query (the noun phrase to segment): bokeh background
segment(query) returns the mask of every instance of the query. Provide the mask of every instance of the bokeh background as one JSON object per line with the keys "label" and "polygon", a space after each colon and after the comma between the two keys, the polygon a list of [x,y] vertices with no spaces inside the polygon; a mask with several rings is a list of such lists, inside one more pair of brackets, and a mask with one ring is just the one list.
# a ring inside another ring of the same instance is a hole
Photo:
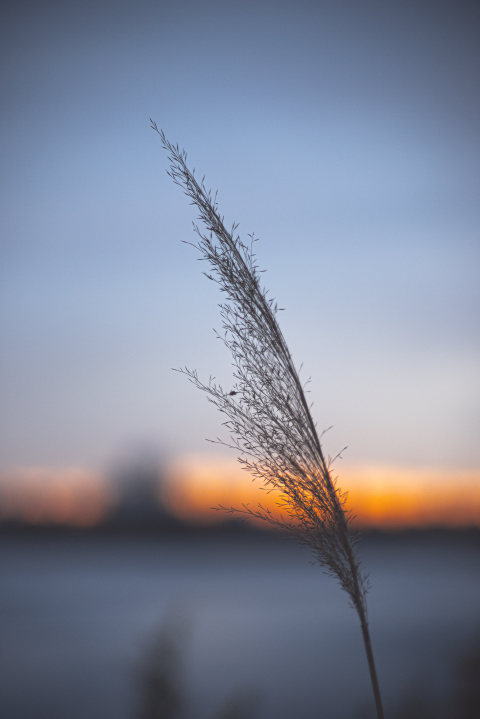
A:
{"label": "bokeh background", "polygon": [[243,237],[254,231],[259,238],[257,254],[268,286],[283,308],[282,327],[306,379],[312,375],[311,395],[320,431],[334,425],[323,441],[332,456],[348,444],[344,463],[478,471],[479,465],[479,140],[479,7],[475,2],[341,2],[77,2],[3,2],[2,41],[2,466],[79,466],[103,471],[119,456],[142,447],[170,456],[212,452],[204,440],[219,435],[219,416],[172,368],[186,365],[229,382],[231,361],[211,330],[220,326],[217,289],[202,277],[195,250],[181,243],[195,239],[190,229],[194,211],[166,174],[167,159],[148,123],[152,116],[171,140],[186,148],[191,162],[219,194],[219,204],[228,224],[237,220]]}
{"label": "bokeh background", "polygon": [[[51,617],[40,610],[59,602],[77,617],[81,606],[65,599],[80,577],[105,598],[103,619],[126,581],[134,583],[136,562],[151,545],[124,550],[111,537],[161,527],[162,541],[197,542],[208,524],[223,519],[212,506],[256,500],[258,494],[231,454],[204,439],[223,438],[220,415],[174,368],[187,365],[230,386],[231,360],[211,329],[221,329],[216,288],[201,275],[191,225],[196,213],[166,173],[167,159],[149,117],[188,152],[189,162],[214,190],[227,223],[239,222],[242,237],[255,232],[258,261],[269,288],[280,304],[283,330],[304,380],[311,376],[313,411],[327,454],[334,456],[348,445],[334,466],[361,528],[383,530],[478,527],[480,523],[479,223],[480,5],[472,0],[308,1],[72,0],[68,2],[4,0],[1,9],[1,214],[0,509],[5,567],[13,572],[3,608],[10,633],[8,716],[35,716],[19,699],[28,685],[33,704],[55,714],[46,697],[63,695],[60,667],[74,659],[59,658],[64,635],[59,629],[51,677],[39,679]],[[441,542],[412,573],[423,582],[427,564],[440,572],[421,596],[430,607],[457,565],[465,568],[455,597],[470,628],[459,631],[445,602],[429,637],[448,625],[458,638],[473,630],[474,551],[460,544],[447,572]],[[93,543],[71,577],[57,539],[27,533],[22,527],[104,528],[104,539],[74,539]],[[164,620],[167,605],[195,590],[196,565],[170,547],[186,575],[141,625],[145,634]],[[122,655],[113,638],[122,635],[125,647],[140,643],[139,623],[121,635],[127,616],[145,616],[132,599],[112,630],[111,658]],[[93,663],[94,638],[69,676],[106,677]],[[102,545],[104,568],[128,562],[102,592],[94,558]],[[66,691],[60,715],[74,717],[84,686]],[[213,573],[218,543],[228,542],[218,527],[203,558]],[[153,560],[140,583],[156,607]],[[373,572],[381,587],[389,563],[372,550]],[[20,597],[36,597],[37,580],[48,589],[22,613]],[[243,547],[231,550],[238,568],[252,554]],[[110,716],[107,704],[81,709],[91,716]],[[18,641],[27,614],[38,631]],[[409,568],[418,550],[409,544],[401,561]],[[305,688],[304,716],[319,704]],[[29,676],[22,685],[21,668],[38,651]],[[402,626],[410,638],[416,636],[411,615]],[[278,616],[280,624],[304,610],[297,608]],[[275,583],[257,618],[272,605]],[[437,645],[421,666],[428,667],[439,652]],[[392,703],[408,682],[399,681]],[[414,682],[412,702],[422,694]]]}

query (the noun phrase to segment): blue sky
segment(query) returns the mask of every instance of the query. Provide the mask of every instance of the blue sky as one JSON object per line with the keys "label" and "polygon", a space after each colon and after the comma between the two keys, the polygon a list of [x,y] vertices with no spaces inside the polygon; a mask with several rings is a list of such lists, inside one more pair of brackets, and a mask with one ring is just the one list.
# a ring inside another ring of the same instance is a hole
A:
{"label": "blue sky", "polygon": [[268,270],[264,280],[282,307],[282,328],[305,377],[311,376],[315,418],[320,429],[333,425],[324,442],[330,455],[348,444],[348,462],[471,468],[480,466],[479,294],[480,6],[473,2],[194,2],[25,2],[3,3],[1,136],[1,466],[73,465],[100,467],[142,447],[168,455],[211,450],[204,438],[218,436],[222,417],[172,367],[187,365],[206,377],[212,373],[229,386],[230,361],[211,329],[220,327],[216,288],[202,277],[195,251],[181,241],[192,241],[193,208],[166,175],[167,161],[158,138],[149,128],[149,116],[188,152],[192,164],[219,193],[219,206],[228,223],[239,221],[241,234],[256,233],[259,265]]}

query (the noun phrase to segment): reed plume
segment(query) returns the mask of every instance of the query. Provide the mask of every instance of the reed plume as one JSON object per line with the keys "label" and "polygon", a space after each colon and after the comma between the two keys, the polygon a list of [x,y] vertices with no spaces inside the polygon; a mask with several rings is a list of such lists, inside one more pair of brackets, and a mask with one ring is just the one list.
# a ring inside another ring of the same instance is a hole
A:
{"label": "reed plume", "polygon": [[235,381],[232,389],[226,391],[210,377],[208,384],[202,383],[195,370],[180,370],[199,388],[207,393],[209,400],[228,418],[225,423],[231,438],[231,443],[220,442],[236,449],[243,467],[261,480],[266,488],[278,490],[283,518],[275,517],[260,505],[255,509],[245,506],[240,510],[228,507],[229,512],[240,511],[290,532],[303,544],[312,548],[317,563],[339,582],[359,616],[372,683],[378,718],[384,717],[368,626],[366,599],[368,580],[356,551],[355,538],[350,531],[351,516],[345,506],[346,497],[339,489],[324,455],[302,384],[277,320],[278,305],[263,286],[253,250],[255,237],[246,245],[236,233],[236,224],[228,231],[218,209],[217,196],[205,187],[204,180],[199,181],[188,167],[186,153],[168,140],[152,120],[152,128],[159,134],[171,164],[168,174],[190,199],[199,212],[198,218],[207,230],[203,231],[194,222],[194,230],[199,239],[195,246],[210,266],[207,278],[217,283],[226,300],[220,306],[224,334],[220,337],[232,355]]}

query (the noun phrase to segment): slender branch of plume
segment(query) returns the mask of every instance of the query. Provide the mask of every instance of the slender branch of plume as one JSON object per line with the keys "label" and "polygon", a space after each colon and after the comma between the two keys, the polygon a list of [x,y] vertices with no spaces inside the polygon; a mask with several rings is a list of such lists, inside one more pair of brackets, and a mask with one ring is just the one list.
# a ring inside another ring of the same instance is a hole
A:
{"label": "slender branch of plume", "polygon": [[337,486],[324,455],[299,376],[276,318],[279,308],[262,285],[253,249],[254,236],[247,246],[236,233],[237,224],[228,231],[219,212],[216,197],[187,167],[187,154],[169,141],[152,120],[152,128],[159,134],[171,164],[168,174],[198,209],[198,218],[207,231],[194,224],[194,229],[199,239],[195,246],[210,266],[210,271],[203,274],[218,284],[226,300],[220,306],[224,332],[221,339],[232,354],[235,382],[233,390],[226,391],[211,379],[207,385],[202,382],[194,370],[180,370],[199,388],[207,393],[209,400],[228,418],[225,423],[231,438],[231,445],[240,453],[239,462],[268,488],[278,490],[283,516],[278,519],[260,505],[255,510],[245,506],[240,510],[230,508],[225,511],[240,511],[290,532],[302,543],[312,549],[316,560],[330,575],[337,579],[359,615],[379,719],[384,717],[368,627],[366,597],[368,578],[361,566],[350,527],[351,516],[345,506],[346,497]]}

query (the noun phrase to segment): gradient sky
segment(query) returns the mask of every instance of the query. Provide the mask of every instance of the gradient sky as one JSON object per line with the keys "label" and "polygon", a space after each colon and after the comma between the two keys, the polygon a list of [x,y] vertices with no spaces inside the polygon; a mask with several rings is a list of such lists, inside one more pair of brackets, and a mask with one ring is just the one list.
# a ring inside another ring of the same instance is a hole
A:
{"label": "gradient sky", "polygon": [[480,343],[479,336],[480,250],[480,4],[460,0],[284,2],[134,1],[16,2],[3,2],[0,46],[2,58],[1,145],[1,467],[79,465],[99,468],[141,447],[169,455],[212,450],[204,438],[218,436],[221,418],[200,393],[170,368],[185,365],[230,384],[230,359],[211,330],[220,327],[217,289],[202,276],[195,250],[181,242],[192,241],[193,209],[165,173],[167,162],[158,137],[149,129],[149,116],[188,152],[191,163],[219,193],[219,206],[228,223],[239,221],[242,236],[255,231],[259,264],[268,270],[264,281],[286,311],[279,316],[297,365],[304,364],[303,377],[312,377],[313,412],[320,429],[334,425],[323,441],[330,455],[348,444],[347,462],[463,468],[480,468]]}

